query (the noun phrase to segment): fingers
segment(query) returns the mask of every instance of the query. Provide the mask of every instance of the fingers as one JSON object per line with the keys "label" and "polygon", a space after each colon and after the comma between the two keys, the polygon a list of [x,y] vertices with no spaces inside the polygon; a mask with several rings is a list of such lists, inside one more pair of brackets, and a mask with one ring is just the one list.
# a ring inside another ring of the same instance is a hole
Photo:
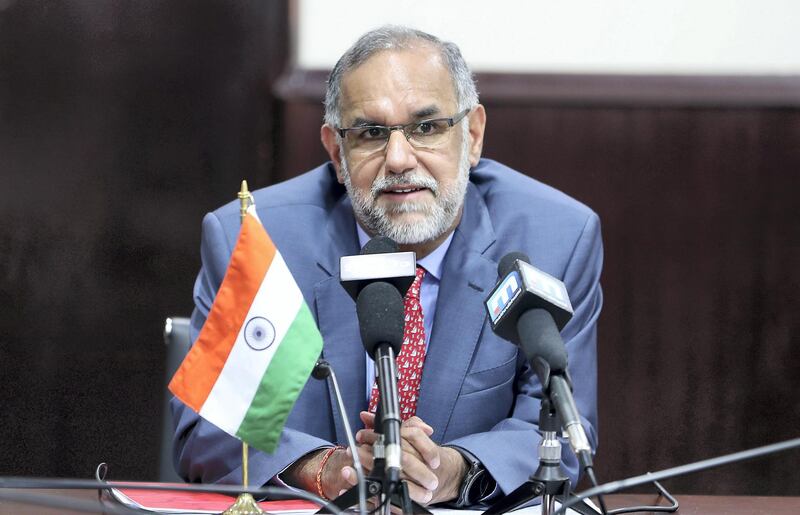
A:
{"label": "fingers", "polygon": [[[412,481],[408,481],[407,484],[409,495],[413,500],[421,504],[427,504],[433,499],[433,491],[420,486]],[[337,495],[342,495],[350,488],[357,486],[357,477],[354,467],[347,466],[341,469],[341,477],[344,485],[339,491]]]}
{"label": "fingers", "polygon": [[[364,443],[372,445],[377,439],[377,435],[372,427],[374,420],[374,414],[366,412],[361,412],[361,419],[365,424],[366,428],[358,431],[356,434],[356,441],[359,443]],[[433,428],[423,421],[418,417],[414,416],[401,423],[401,436],[404,429],[412,429],[420,431],[429,438],[433,433]],[[411,435],[416,433],[406,431]]]}
{"label": "fingers", "polygon": [[432,500],[433,496],[433,491],[425,488],[413,482],[409,481],[406,483],[408,489],[409,495],[413,501],[423,505],[427,505]]}
{"label": "fingers", "polygon": [[[433,433],[433,428],[417,416],[413,416],[401,423],[403,426],[418,427],[422,429],[430,437]],[[359,415],[362,422],[365,426],[365,429],[374,430],[375,414],[367,411],[361,411]]]}
{"label": "fingers", "polygon": [[402,423],[403,427],[416,427],[422,429],[429,438],[433,433],[433,428],[422,420],[422,419],[416,416],[413,416],[406,420]]}
{"label": "fingers", "polygon": [[361,411],[359,415],[361,420],[364,424],[366,429],[374,429],[375,414],[370,412],[365,411]]}
{"label": "fingers", "polygon": [[371,429],[363,429],[356,432],[355,436],[356,442],[361,445],[372,445],[376,442],[378,438],[378,434]]}
{"label": "fingers", "polygon": [[[440,464],[439,448],[429,437],[428,433],[424,428],[403,426],[401,429],[401,443],[404,454],[408,454],[423,462],[429,467],[434,470],[438,468]],[[371,446],[375,444],[378,439],[378,434],[371,430],[364,429],[358,431],[356,435],[356,440],[360,446]]]}
{"label": "fingers", "polygon": [[[354,468],[350,466],[346,466],[341,469],[341,476],[344,482],[351,487],[357,485],[357,476],[356,472]],[[340,490],[340,495],[342,493]]]}
{"label": "fingers", "polygon": [[325,495],[329,497],[335,496],[342,489],[347,487],[341,476],[341,470],[351,462],[351,457],[341,449],[337,449],[328,455],[326,450],[321,451],[321,455],[327,455],[327,459],[318,463],[316,467],[319,471],[322,490]]}
{"label": "fingers", "polygon": [[[413,500],[421,504],[426,504],[430,503],[440,485],[440,481],[435,471],[441,466],[440,448],[431,439],[433,428],[418,417],[414,416],[401,423],[401,434],[403,478],[407,480],[410,495]],[[374,467],[374,458],[372,454],[372,447],[377,441],[379,436],[374,430],[375,414],[367,412],[361,412],[360,417],[366,428],[357,432],[356,439],[359,444],[359,457],[365,469],[370,470]],[[355,470],[347,473],[349,478],[355,481]]]}
{"label": "fingers", "polygon": [[439,480],[435,472],[428,467],[425,463],[410,453],[404,452],[401,461],[403,475],[411,482],[427,490],[435,491],[439,485]]}
{"label": "fingers", "polygon": [[[402,478],[406,480],[410,497],[415,501],[421,504],[429,504],[435,496],[440,481],[435,472],[432,471],[411,446],[405,444],[402,460],[403,471]],[[339,474],[341,480],[337,485],[339,489],[338,496],[350,488],[357,485],[357,474],[351,462],[342,467]],[[357,447],[358,455],[364,469],[365,474],[370,474],[374,466],[373,445],[362,444]],[[368,439],[373,437],[374,432],[365,431]],[[351,455],[349,448],[347,453],[348,459]]]}
{"label": "fingers", "polygon": [[439,467],[440,461],[439,446],[434,443],[430,438],[431,431],[429,432],[430,427],[426,425],[423,427],[412,424],[408,425],[404,424],[401,428],[401,436],[403,440],[403,450],[410,453],[425,463],[430,469],[435,470]]}
{"label": "fingers", "polygon": [[[427,438],[424,430],[419,427],[408,427],[406,432],[408,439],[403,438],[403,446],[404,450],[402,458],[403,473],[402,477],[407,480],[410,498],[421,504],[430,503],[439,485],[439,479],[427,464],[417,448],[412,446],[408,441],[413,441],[423,448],[427,445],[421,441],[422,437]],[[340,495],[358,484],[358,477],[353,466],[352,453],[350,449],[334,451],[325,465],[323,475],[323,489],[326,495],[332,497]],[[374,466],[373,446],[368,444],[362,444],[357,447],[358,456],[366,474],[370,473]],[[363,439],[370,440],[374,439],[375,433],[369,430],[363,430]],[[426,449],[425,454],[429,454]]]}
{"label": "fingers", "polygon": [[[358,457],[363,469],[364,469],[365,473],[369,473],[374,467],[374,459],[373,450],[371,445],[364,444],[357,447]],[[350,456],[350,450],[348,447],[348,456]]]}
{"label": "fingers", "polygon": [[[441,465],[440,449],[430,438],[433,432],[432,428],[418,417],[414,416],[403,422],[401,426],[401,445],[403,450],[402,463],[404,472],[408,479],[429,490],[435,490],[438,484],[438,480],[434,471]],[[373,429],[362,429],[357,432],[356,439],[360,446],[370,446],[368,456],[364,458],[360,452],[359,457],[363,459],[365,467],[372,468],[373,463],[371,446],[378,440],[378,435]],[[362,420],[366,425],[374,419],[374,415],[362,411]]]}

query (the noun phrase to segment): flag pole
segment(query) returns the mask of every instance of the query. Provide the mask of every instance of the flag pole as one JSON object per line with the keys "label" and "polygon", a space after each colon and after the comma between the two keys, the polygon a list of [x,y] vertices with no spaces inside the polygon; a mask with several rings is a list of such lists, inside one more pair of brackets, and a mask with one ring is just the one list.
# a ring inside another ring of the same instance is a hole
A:
{"label": "flag pole", "polygon": [[[234,504],[225,511],[222,515],[261,515],[265,513],[258,505],[252,495],[248,493],[242,493],[237,498]],[[240,223],[243,223],[247,214],[247,210],[252,203],[252,196],[248,189],[247,181],[242,179],[241,188],[237,195],[240,202]],[[242,440],[242,483],[243,489],[248,488],[248,444]]]}

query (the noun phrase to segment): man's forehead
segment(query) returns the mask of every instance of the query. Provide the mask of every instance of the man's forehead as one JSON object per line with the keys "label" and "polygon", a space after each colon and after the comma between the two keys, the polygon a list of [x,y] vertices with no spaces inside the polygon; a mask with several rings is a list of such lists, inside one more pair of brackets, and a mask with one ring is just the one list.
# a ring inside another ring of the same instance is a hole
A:
{"label": "man's forehead", "polygon": [[456,105],[455,90],[452,78],[438,50],[426,45],[407,49],[383,50],[373,55],[363,63],[345,74],[342,81],[341,110],[344,123],[355,119],[373,121],[377,123],[399,123],[407,119],[419,119],[451,111]]}

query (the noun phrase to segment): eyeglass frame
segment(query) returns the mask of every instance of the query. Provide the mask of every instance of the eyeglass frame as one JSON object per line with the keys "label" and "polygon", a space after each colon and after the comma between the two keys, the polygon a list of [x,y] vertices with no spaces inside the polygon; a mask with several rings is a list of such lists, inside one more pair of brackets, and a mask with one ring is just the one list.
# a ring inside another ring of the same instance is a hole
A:
{"label": "eyeglass frame", "polygon": [[[402,132],[406,139],[413,148],[419,148],[409,141],[412,131],[406,129],[414,129],[419,126],[426,123],[441,122],[446,122],[448,126],[448,130],[464,119],[473,108],[467,108],[451,117],[427,119],[416,122],[391,126],[377,125],[365,125],[345,128],[335,127],[337,133],[342,139],[346,138],[346,133],[350,131],[370,129],[384,129],[389,131],[384,144],[387,145],[393,131],[398,130]],[[375,149],[376,152],[383,149]]]}

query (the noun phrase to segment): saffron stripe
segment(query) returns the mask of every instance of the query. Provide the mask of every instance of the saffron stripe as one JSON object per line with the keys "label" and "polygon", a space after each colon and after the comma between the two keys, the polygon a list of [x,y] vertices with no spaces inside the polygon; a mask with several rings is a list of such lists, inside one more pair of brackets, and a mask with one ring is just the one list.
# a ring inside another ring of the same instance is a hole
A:
{"label": "saffron stripe", "polygon": [[322,350],[323,341],[308,307],[304,301],[295,319],[273,358],[270,366],[262,378],[252,403],[236,434],[240,438],[255,447],[266,452],[273,452],[276,447],[287,418],[296,400],[307,381],[312,370]]}
{"label": "saffron stripe", "polygon": [[[272,264],[255,296],[222,371],[205,402],[199,411],[200,415],[231,434],[235,434],[251,403],[266,370],[290,328],[304,302],[302,295],[279,252],[274,255]],[[265,317],[272,325],[275,331],[274,341],[267,349],[255,350],[249,346],[245,339],[246,323],[255,317]]]}
{"label": "saffron stripe", "polygon": [[199,412],[213,388],[235,343],[251,304],[273,260],[276,248],[256,217],[246,216],[243,222],[238,240],[232,253],[230,263],[206,321],[196,342],[192,347],[170,383],[169,388],[179,399],[194,410]]}

